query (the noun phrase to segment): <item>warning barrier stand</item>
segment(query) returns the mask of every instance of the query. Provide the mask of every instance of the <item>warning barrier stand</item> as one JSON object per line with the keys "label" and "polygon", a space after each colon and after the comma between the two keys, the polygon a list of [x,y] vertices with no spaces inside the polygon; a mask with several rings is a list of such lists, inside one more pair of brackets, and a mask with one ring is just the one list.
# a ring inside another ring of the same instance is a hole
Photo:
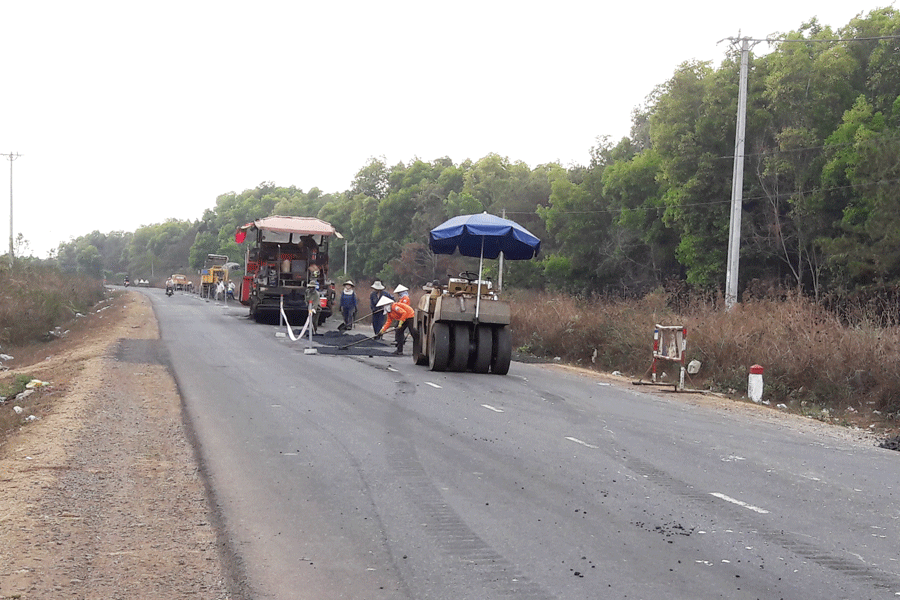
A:
{"label": "warning barrier stand", "polygon": [[[656,324],[654,332],[652,358],[652,362],[645,375],[633,384],[638,385],[652,385],[671,386],[673,382],[663,382],[657,375],[658,362],[680,364],[678,381],[674,383],[675,391],[685,390],[685,354],[687,335],[686,328],[680,325],[672,326],[667,326]],[[643,381],[649,376],[650,381]]]}

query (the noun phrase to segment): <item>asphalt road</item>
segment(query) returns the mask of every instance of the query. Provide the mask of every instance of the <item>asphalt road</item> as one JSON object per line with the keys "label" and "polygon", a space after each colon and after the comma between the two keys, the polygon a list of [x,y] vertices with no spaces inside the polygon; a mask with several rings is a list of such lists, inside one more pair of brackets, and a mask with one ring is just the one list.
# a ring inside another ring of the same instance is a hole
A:
{"label": "asphalt road", "polygon": [[696,405],[634,387],[618,387],[547,366],[513,363],[507,376],[431,372],[406,357],[305,355],[306,343],[275,336],[278,327],[253,323],[242,306],[226,307],[181,293],[167,299],[160,290],[142,290],[152,298],[161,330],[200,449],[248,597],[287,599],[533,599],[892,598],[900,596],[900,503],[897,496],[898,453],[731,412]]}

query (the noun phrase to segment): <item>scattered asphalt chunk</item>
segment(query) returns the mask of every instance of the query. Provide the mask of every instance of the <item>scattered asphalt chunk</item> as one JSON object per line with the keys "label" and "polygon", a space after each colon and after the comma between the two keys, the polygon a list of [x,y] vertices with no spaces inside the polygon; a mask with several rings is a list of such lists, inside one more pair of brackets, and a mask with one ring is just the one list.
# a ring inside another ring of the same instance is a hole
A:
{"label": "scattered asphalt chunk", "polygon": [[900,435],[892,438],[888,438],[884,440],[878,444],[879,447],[887,449],[896,451],[900,451]]}

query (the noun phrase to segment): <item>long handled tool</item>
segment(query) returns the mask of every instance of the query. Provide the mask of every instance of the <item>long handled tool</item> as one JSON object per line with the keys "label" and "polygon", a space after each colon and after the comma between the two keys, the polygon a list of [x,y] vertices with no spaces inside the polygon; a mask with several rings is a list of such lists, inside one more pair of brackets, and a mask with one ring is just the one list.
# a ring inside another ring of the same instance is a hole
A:
{"label": "long handled tool", "polygon": [[[359,344],[363,342],[368,341],[375,339],[384,334],[377,334],[372,336],[361,339],[339,347],[340,350],[345,350],[354,345]],[[385,334],[389,332],[395,330],[392,328],[385,332]]]}
{"label": "long handled tool", "polygon": [[[350,324],[353,325],[369,317],[375,313],[370,313],[366,315],[355,320]],[[349,327],[346,323],[342,323],[338,325],[338,330],[340,331],[344,331],[348,329]]]}

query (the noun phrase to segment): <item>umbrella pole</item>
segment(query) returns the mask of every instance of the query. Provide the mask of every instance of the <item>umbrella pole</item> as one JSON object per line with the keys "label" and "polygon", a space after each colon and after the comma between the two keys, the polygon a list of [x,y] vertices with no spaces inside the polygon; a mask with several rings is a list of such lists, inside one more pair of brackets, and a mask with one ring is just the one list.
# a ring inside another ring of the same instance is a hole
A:
{"label": "umbrella pole", "polygon": [[481,252],[479,266],[478,280],[476,283],[476,305],[475,324],[477,325],[479,321],[481,293],[481,286],[483,266],[483,255],[485,235],[482,236]]}

